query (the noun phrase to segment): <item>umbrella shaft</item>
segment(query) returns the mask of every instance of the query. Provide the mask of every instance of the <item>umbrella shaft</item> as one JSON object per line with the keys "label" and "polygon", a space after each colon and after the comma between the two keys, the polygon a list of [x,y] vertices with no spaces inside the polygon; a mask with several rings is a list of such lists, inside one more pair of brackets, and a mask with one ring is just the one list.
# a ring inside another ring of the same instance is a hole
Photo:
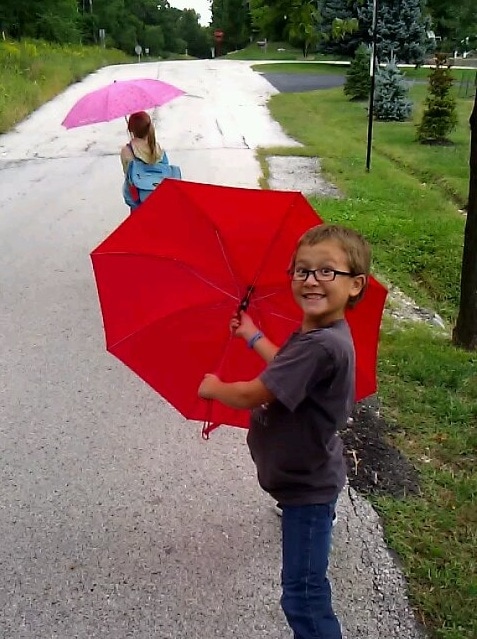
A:
{"label": "umbrella shaft", "polygon": [[250,303],[250,299],[252,294],[254,290],[254,286],[253,285],[249,285],[248,287],[247,285],[247,292],[240,302],[238,309],[238,313],[246,311]]}

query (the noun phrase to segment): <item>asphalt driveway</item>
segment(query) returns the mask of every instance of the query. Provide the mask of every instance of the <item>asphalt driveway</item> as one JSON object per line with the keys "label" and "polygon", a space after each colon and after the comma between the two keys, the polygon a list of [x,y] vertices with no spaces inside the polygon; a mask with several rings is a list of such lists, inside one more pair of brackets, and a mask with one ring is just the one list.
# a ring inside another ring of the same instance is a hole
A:
{"label": "asphalt driveway", "polygon": [[274,73],[262,73],[261,75],[281,93],[306,92],[321,89],[328,89],[343,86],[345,81],[345,76],[337,74],[335,75],[312,74]]}

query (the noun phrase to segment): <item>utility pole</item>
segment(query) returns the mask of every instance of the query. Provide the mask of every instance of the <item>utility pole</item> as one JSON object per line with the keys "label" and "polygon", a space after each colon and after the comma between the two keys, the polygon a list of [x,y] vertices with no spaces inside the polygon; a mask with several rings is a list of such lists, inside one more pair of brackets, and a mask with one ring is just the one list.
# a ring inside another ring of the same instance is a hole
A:
{"label": "utility pole", "polygon": [[368,122],[367,144],[366,163],[366,169],[369,173],[371,162],[371,153],[373,130],[373,118],[374,102],[375,82],[375,78],[377,58],[377,54],[376,50],[377,46],[377,21],[379,6],[379,0],[373,0],[373,7],[372,32],[372,48],[370,60],[370,74],[371,78],[369,99]]}

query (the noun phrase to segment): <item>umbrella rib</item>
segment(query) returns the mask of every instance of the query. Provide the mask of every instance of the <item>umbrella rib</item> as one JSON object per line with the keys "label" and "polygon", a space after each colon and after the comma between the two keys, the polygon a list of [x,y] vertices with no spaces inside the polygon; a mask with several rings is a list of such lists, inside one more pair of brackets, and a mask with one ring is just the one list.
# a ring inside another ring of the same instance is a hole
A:
{"label": "umbrella rib", "polygon": [[[194,313],[200,309],[205,308],[209,310],[212,309],[216,310],[217,308],[226,304],[226,299],[212,304],[209,302],[204,302],[185,308],[180,309],[166,316],[168,320],[185,312],[190,313]],[[153,326],[156,322],[164,320],[166,318],[159,318],[155,317],[143,323],[144,324],[132,331],[127,335],[118,340],[112,344],[108,345],[108,350],[115,348],[124,343],[142,331]]]}
{"label": "umbrella rib", "polygon": [[[266,314],[294,323],[295,321],[294,319],[273,310],[269,310]],[[252,307],[256,307],[258,302],[263,301],[278,294],[278,291],[272,293],[254,298],[251,304]]]}
{"label": "umbrella rib", "polygon": [[254,280],[251,286],[255,286],[263,270],[268,259],[270,253],[274,245],[276,239],[281,231],[284,223],[293,210],[298,193],[294,201],[290,205],[283,219],[281,224],[274,233],[273,237],[268,246],[268,249],[264,255],[261,263],[259,267],[256,272]]}
{"label": "umbrella rib", "polygon": [[[235,275],[234,271],[226,253],[224,244],[219,229],[213,220],[209,216],[206,209],[203,207],[202,202],[197,202],[183,191],[181,191],[182,197],[193,203],[197,209],[209,223],[211,223],[214,229],[221,252],[230,274],[237,288],[237,296],[240,301],[241,294],[240,283]],[[175,188],[180,188],[179,181],[178,183]]]}
{"label": "umbrella rib", "polygon": [[209,286],[214,289],[218,291],[224,295],[230,298],[238,301],[238,295],[236,296],[229,292],[223,289],[219,286],[213,282],[209,280],[203,276],[197,271],[188,265],[181,261],[177,260],[171,260],[176,262],[179,264],[186,270],[187,270],[192,274]]}
{"label": "umbrella rib", "polygon": [[114,256],[112,255],[130,257],[147,257],[151,259],[167,261],[173,262],[184,269],[188,271],[207,285],[223,294],[224,295],[234,300],[239,301],[239,291],[237,296],[222,288],[212,281],[208,279],[195,270],[189,265],[181,260],[175,258],[151,254],[114,251],[109,251],[107,252],[99,253],[96,255],[107,256]]}
{"label": "umbrella rib", "polygon": [[225,249],[222,239],[219,232],[217,228],[215,228],[217,238],[221,251],[228,269],[231,276],[236,285],[237,291],[237,298],[240,298],[240,285],[236,277],[229,260],[227,255]]}

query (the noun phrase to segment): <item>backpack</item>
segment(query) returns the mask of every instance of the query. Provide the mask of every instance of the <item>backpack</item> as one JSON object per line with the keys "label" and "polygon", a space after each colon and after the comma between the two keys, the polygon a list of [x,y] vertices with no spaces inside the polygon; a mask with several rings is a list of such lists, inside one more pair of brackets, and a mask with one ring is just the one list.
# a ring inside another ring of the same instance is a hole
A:
{"label": "backpack", "polygon": [[[164,152],[161,161],[154,164],[148,164],[135,156],[133,160],[129,163],[123,187],[123,196],[126,203],[133,210],[142,203],[165,178],[181,179],[181,172],[180,167],[170,164],[166,153]],[[129,147],[134,155],[132,145],[128,144]]]}

